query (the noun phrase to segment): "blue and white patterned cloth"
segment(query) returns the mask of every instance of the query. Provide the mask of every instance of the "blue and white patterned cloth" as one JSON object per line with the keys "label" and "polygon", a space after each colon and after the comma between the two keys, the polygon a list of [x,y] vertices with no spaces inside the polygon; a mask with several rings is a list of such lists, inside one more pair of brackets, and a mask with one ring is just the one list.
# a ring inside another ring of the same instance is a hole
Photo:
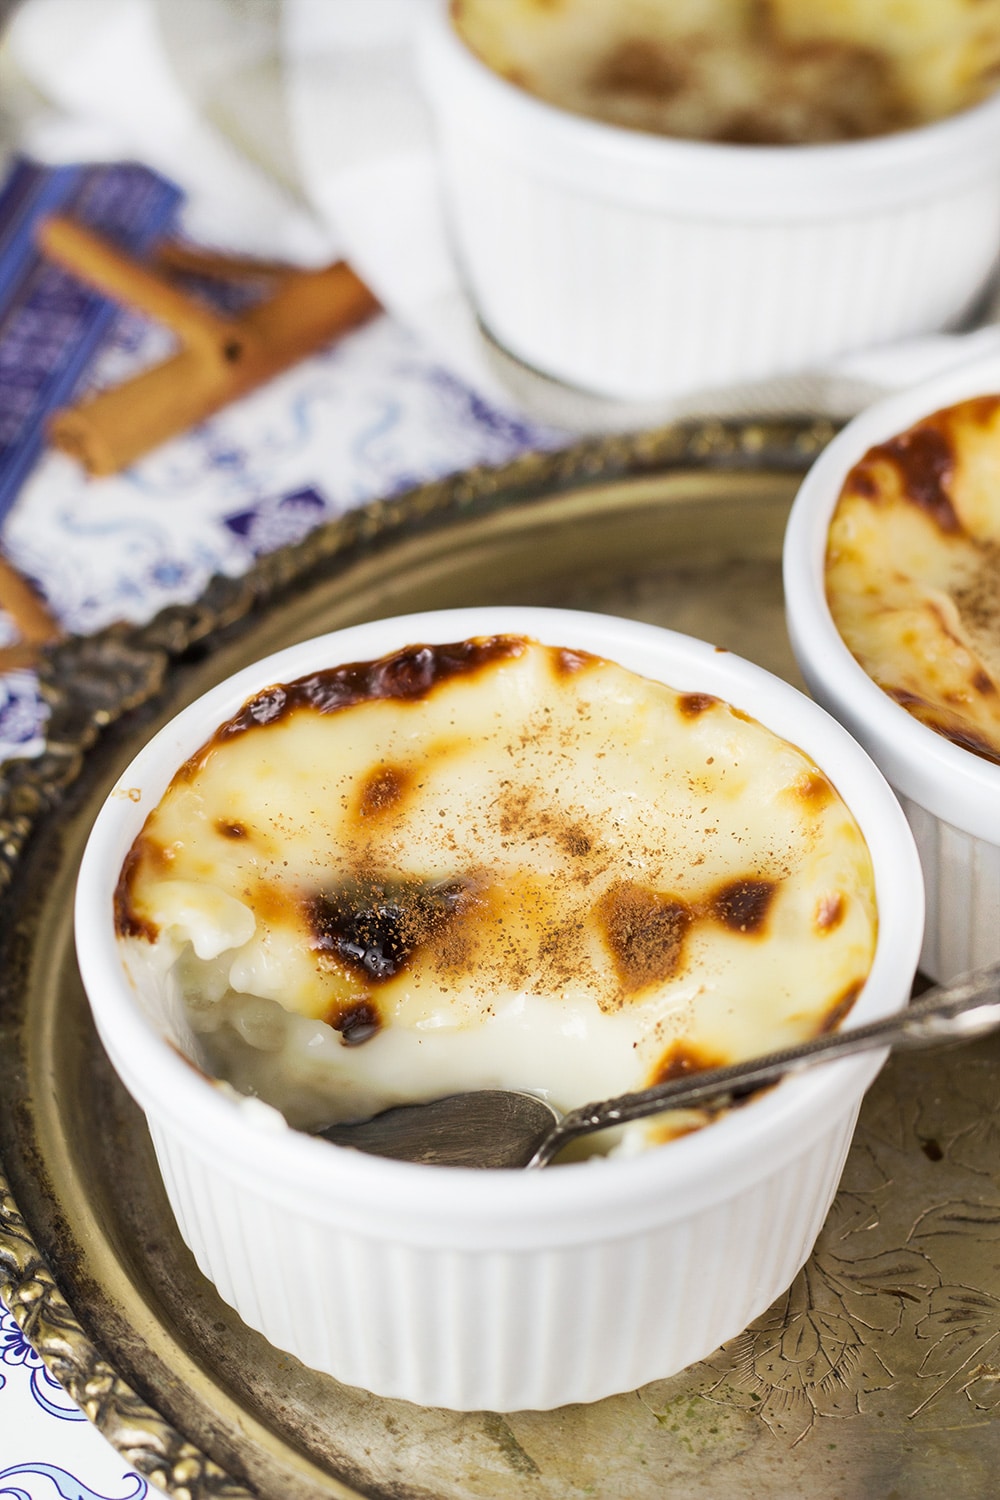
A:
{"label": "blue and white patterned cloth", "polygon": [[[90,480],[71,458],[44,451],[10,500],[1,538],[6,556],[34,582],[67,631],[87,634],[115,620],[143,621],[167,604],[197,598],[214,574],[240,575],[260,556],[356,506],[478,463],[498,464],[529,448],[557,445],[564,436],[491,405],[442,367],[416,334],[383,315],[159,450],[122,475]],[[86,374],[86,385],[113,385],[144,365],[163,357],[171,345],[163,330],[133,314],[117,316]],[[40,747],[45,714],[31,673],[19,672],[0,679],[0,756],[32,754]],[[22,466],[24,444],[0,453],[0,502],[6,475]],[[0,318],[0,373],[6,338],[17,334],[16,317]],[[65,319],[64,304],[50,298],[49,327]],[[106,168],[100,173],[106,181],[136,168]],[[12,623],[0,618],[0,639],[13,639]],[[50,382],[58,399],[66,399],[65,383]],[[53,341],[53,359],[65,358],[65,350]]]}

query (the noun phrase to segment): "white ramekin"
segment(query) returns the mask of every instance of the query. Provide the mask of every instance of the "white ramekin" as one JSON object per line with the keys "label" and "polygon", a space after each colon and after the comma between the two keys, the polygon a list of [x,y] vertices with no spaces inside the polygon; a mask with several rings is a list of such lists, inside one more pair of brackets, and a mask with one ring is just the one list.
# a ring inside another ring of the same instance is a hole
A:
{"label": "white ramekin", "polygon": [[698,1133],[634,1157],[577,1164],[531,1173],[425,1167],[369,1157],[287,1130],[262,1108],[247,1110],[182,1060],[162,1009],[127,983],[113,931],[112,896],[125,853],[177,767],[257,689],[323,667],[376,657],[408,643],[453,641],[484,633],[514,632],[595,652],[683,690],[709,691],[745,710],[809,753],[833,780],[858,819],[874,858],[880,930],[873,970],[850,1018],[861,1023],[905,1004],[918,955],[923,895],[918,862],[905,820],[885,781],[858,745],[813,702],[770,674],[710,645],[636,622],[570,611],[483,607],[372,622],[289,648],[237,674],[181,713],[147,745],[119,779],[96,820],[80,870],[75,921],[80,968],[101,1038],[118,1073],[146,1114],[170,1204],[201,1269],[248,1324],[307,1364],[378,1394],[460,1409],[542,1409],[606,1396],[676,1372],[740,1331],[786,1288],[811,1250],[836,1189],[863,1093],[877,1072],[882,1056],[861,1056],[797,1076]]}
{"label": "white ramekin", "polygon": [[419,41],[420,73],[437,132],[444,197],[456,258],[487,333],[518,360],[551,377],[595,395],[629,401],[659,401],[815,368],[844,353],[952,326],[970,310],[994,272],[1000,247],[1000,95],[940,123],[877,138],[823,146],[741,146],[664,138],[570,114],[539,100],[492,72],[460,39],[449,22],[447,0],[435,0]]}
{"label": "white ramekin", "polygon": [[968,396],[1000,392],[1000,356],[970,363],[873,406],[849,423],[824,451],[806,477],[794,502],[784,541],[784,584],[788,627],[794,653],[811,693],[852,732],[881,768],[900,799],[918,845],[926,886],[927,918],[920,967],[939,982],[1000,959],[1000,767],[956,745],[915,719],[874,683],[851,654],[835,627],[825,595],[824,564],[829,524],[845,478],[870,447],[906,430],[916,421]]}

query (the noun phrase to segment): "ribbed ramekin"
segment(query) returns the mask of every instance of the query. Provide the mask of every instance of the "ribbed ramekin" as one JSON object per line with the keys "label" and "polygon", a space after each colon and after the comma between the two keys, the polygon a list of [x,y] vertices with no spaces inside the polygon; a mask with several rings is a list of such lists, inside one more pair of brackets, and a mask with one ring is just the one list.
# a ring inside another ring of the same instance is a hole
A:
{"label": "ribbed ramekin", "polygon": [[806,477],[794,502],[784,541],[784,584],[788,627],[794,653],[812,695],[849,729],[881,768],[899,797],[915,837],[925,878],[927,913],[920,967],[930,977],[941,982],[971,969],[1000,960],[1000,767],[964,749],[918,721],[873,682],[847,648],[832,619],[825,593],[824,564],[830,522],[846,476],[870,447],[903,432],[920,419],[967,397],[1000,392],[1000,357],[975,361],[873,406],[852,421],[823,452]]}
{"label": "ribbed ramekin", "polygon": [[78,881],[76,927],[80,968],[101,1039],[121,1079],[145,1112],[171,1207],[202,1271],[248,1324],[309,1365],[381,1395],[459,1409],[538,1409],[597,1399],[676,1372],[740,1331],[787,1287],[811,1249],[836,1189],[862,1095],[878,1071],[880,1055],[847,1059],[793,1078],[703,1130],[642,1154],[524,1173],[416,1166],[362,1155],[286,1129],[270,1110],[238,1103],[183,1061],[162,998],[132,990],[113,933],[113,894],[125,854],[176,769],[256,690],[323,667],[371,658],[416,641],[437,643],[508,631],[600,654],[681,690],[713,692],[807,751],[833,781],[859,822],[874,861],[880,927],[873,969],[850,1017],[859,1023],[902,1007],[907,998],[919,947],[923,893],[916,853],[905,821],[884,779],[858,745],[814,703],[770,674],[710,645],[632,621],[568,611],[484,608],[441,612],[369,623],[290,648],[238,674],[185,710],[147,745],[112,789],[88,841]]}
{"label": "ribbed ramekin", "polygon": [[629,401],[659,401],[817,368],[841,354],[955,325],[979,297],[996,266],[1000,235],[1000,95],[944,121],[891,135],[831,145],[740,146],[661,137],[570,114],[539,100],[494,73],[463,43],[450,23],[447,0],[435,0],[420,40],[421,73],[437,132],[442,184],[455,255],[479,317],[492,338],[520,361],[584,392]]}

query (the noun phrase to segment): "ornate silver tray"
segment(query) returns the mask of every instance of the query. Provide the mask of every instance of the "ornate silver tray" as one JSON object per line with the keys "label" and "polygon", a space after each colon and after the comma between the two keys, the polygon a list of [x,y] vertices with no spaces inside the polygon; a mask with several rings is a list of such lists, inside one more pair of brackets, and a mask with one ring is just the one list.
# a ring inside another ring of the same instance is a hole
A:
{"label": "ornate silver tray", "polygon": [[904,1497],[990,1496],[1000,1462],[1000,1101],[997,1042],[891,1062],[869,1094],[838,1197],[815,1253],[786,1296],[744,1334],[684,1374],[598,1404],[545,1413],[455,1414],[379,1399],[310,1372],[245,1328],[198,1273],[172,1225],[141,1118],[114,1078],[93,1031],[74,962],[70,908],[78,859],[96,808],[127,758],[176,709],[234,669],[293,640],[383,613],[476,602],[547,603],[633,615],[710,638],[796,680],[783,625],[779,567],[782,530],[798,477],[831,434],[822,422],[685,425],[524,458],[501,470],[470,472],[355,513],[268,557],[245,580],[216,580],[196,606],[171,608],[143,628],[120,627],[54,647],[41,669],[52,712],[47,751],[38,761],[8,763],[0,784],[0,1288],[43,1360],[128,1462],[180,1500],[257,1495],[269,1500],[365,1496],[385,1500],[657,1500],[666,1493],[694,1500]]}

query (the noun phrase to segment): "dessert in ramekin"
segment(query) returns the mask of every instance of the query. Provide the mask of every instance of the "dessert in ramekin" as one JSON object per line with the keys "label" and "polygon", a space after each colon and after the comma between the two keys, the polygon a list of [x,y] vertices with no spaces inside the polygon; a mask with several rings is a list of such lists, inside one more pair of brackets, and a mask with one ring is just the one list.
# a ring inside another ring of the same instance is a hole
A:
{"label": "dessert in ramekin", "polygon": [[708,0],[693,7],[581,0],[557,6],[523,0],[436,1],[421,40],[421,74],[437,132],[442,183],[455,256],[480,320],[492,339],[522,364],[583,392],[627,402],[660,403],[817,368],[845,353],[956,325],[969,313],[994,273],[1000,234],[1000,95],[993,93],[1000,25],[992,8],[951,5],[900,14],[883,0],[862,8]]}
{"label": "dessert in ramekin", "polygon": [[928,909],[921,968],[939,981],[1000,959],[1000,715],[995,707],[1000,687],[1000,570],[1000,359],[971,363],[873,407],[850,423],[814,464],[795,500],[784,543],[786,610],[793,649],[812,694],[845,724],[876,760],[899,796],[917,840],[926,881]]}
{"label": "dessert in ramekin", "polygon": [[[677,1371],[740,1330],[786,1286],[811,1249],[835,1190],[862,1095],[879,1061],[860,1057],[787,1082],[698,1130],[533,1173],[416,1166],[362,1155],[290,1128],[276,1109],[208,1076],[182,952],[200,944],[196,1011],[235,989],[297,983],[290,940],[312,948],[294,1020],[326,1028],[346,1066],[387,1044],[388,1074],[373,1066],[352,1109],[391,1102],[393,1086],[418,1097],[421,1036],[436,1050],[428,1090],[485,1083],[481,1049],[442,1075],[449,1026],[460,1055],[463,1033],[493,1023],[489,1005],[469,1015],[469,994],[448,991],[474,968],[493,984],[530,1034],[546,1025],[535,982],[482,929],[497,917],[527,931],[547,970],[546,1004],[561,1010],[539,1053],[572,1053],[588,1011],[575,980],[615,996],[594,1035],[613,1072],[562,1066],[583,1093],[605,1075],[641,1083],[672,1054],[670,1006],[656,1015],[651,1044],[630,1034],[620,1076],[608,1038],[655,987],[678,981],[674,1013],[697,1008],[699,982],[716,1006],[714,1038],[745,1028],[737,1046],[752,1049],[754,1028],[739,1016],[740,956],[752,991],[761,954],[780,955],[771,980],[785,994],[784,1035],[882,1015],[905,1004],[918,953],[923,891],[912,837],[885,781],[854,741],[801,693],[727,652],[653,627],[608,617],[537,609],[471,609],[373,622],[291,648],[238,674],[179,715],[132,763],[100,812],[81,867],[76,924],[81,970],[102,1040],[121,1078],[145,1111],[172,1208],[202,1270],[247,1322],[312,1366],[377,1393],[463,1409],[542,1408],[604,1396]],[[524,863],[527,845],[543,850],[531,901],[503,904],[504,859]],[[520,1044],[513,1023],[494,1049],[494,1081],[556,1091],[565,1083],[502,1071]],[[349,879],[330,879],[331,845],[299,847],[310,821],[329,825],[349,852]],[[208,914],[191,881],[216,880],[225,849],[240,849],[239,869]],[[348,703],[340,748],[326,738],[316,781],[314,723]],[[672,833],[689,885],[666,891],[663,858]],[[268,1024],[237,1007],[230,1020],[266,1053]],[[202,810],[193,849],[181,849],[192,787]],[[466,760],[460,800],[442,766]],[[650,756],[671,795],[650,794]],[[229,796],[234,781],[258,782],[251,795]],[[809,861],[822,845],[835,852],[820,870]],[[717,955],[699,977],[690,953]],[[242,907],[261,924],[256,952]],[[225,983],[211,967],[229,944]],[[481,851],[497,846],[497,877]],[[240,745],[241,765],[218,750]]]}

